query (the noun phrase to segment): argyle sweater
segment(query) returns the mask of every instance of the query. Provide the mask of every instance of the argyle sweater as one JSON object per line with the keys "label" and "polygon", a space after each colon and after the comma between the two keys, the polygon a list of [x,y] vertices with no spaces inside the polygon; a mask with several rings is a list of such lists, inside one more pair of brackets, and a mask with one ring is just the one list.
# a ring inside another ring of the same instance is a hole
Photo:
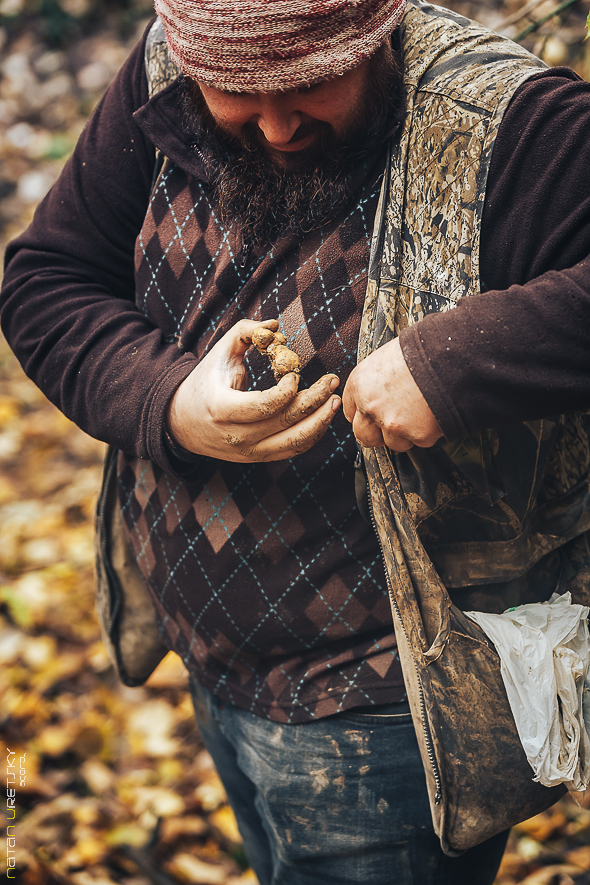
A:
{"label": "argyle sweater", "polygon": [[[175,480],[148,461],[121,454],[119,465],[122,510],[140,569],[154,596],[167,640],[198,680],[218,696],[262,716],[285,722],[300,722],[355,706],[401,699],[404,693],[379,547],[372,527],[360,517],[354,493],[355,442],[349,425],[339,413],[322,441],[302,456],[268,464],[246,464],[200,459],[187,482]],[[265,319],[279,316],[282,330],[302,362],[301,386],[309,386],[324,373],[335,372],[343,384],[354,366],[366,282],[370,240],[384,161],[381,153],[359,176],[357,195],[344,213],[301,242],[289,235],[245,260],[239,227],[224,227],[207,183],[187,177],[174,163],[164,168],[136,245],[136,279],[139,307],[167,338],[201,358],[240,318]],[[250,389],[266,389],[274,383],[267,360],[254,350],[246,358]]]}

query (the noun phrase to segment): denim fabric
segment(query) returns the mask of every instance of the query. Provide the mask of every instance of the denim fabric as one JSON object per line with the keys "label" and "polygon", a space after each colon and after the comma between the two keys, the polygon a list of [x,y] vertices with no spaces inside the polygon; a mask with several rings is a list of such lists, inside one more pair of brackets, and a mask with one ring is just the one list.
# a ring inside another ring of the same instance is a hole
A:
{"label": "denim fabric", "polygon": [[405,703],[375,708],[375,713],[349,712],[299,725],[285,725],[267,720],[221,701],[199,686],[193,685],[193,698],[201,736],[213,758],[237,818],[248,858],[262,885],[440,885],[492,885],[509,835],[505,832],[457,858],[445,857],[433,831],[422,764],[408,707]]}

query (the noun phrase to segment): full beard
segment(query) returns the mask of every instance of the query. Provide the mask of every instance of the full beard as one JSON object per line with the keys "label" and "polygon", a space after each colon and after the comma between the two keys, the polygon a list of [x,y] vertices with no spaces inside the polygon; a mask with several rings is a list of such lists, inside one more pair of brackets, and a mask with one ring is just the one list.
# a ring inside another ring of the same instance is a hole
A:
{"label": "full beard", "polygon": [[209,112],[197,84],[187,80],[186,120],[193,134],[223,222],[228,225],[236,223],[241,227],[243,242],[256,248],[274,242],[286,232],[301,237],[334,219],[345,209],[357,189],[367,162],[399,123],[403,112],[400,68],[397,56],[386,42],[371,59],[365,94],[352,111],[346,132],[337,137],[329,124],[318,120],[314,127],[315,141],[311,148],[273,160],[259,141],[256,124],[246,124],[239,139],[221,129]]}

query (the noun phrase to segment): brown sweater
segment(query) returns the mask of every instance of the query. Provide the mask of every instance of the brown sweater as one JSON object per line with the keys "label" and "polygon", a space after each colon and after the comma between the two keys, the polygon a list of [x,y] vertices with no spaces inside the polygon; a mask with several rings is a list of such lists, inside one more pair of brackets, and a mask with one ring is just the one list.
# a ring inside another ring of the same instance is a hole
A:
{"label": "brown sweater", "polygon": [[[374,530],[361,516],[355,500],[354,466],[357,450],[350,426],[339,411],[324,437],[307,452],[280,462],[242,464],[197,457],[186,468],[186,481],[174,480],[153,463],[121,453],[119,460],[119,497],[132,548],[155,603],[167,642],[183,659],[190,673],[218,697],[265,717],[284,722],[303,722],[357,706],[401,700],[404,690],[381,559]],[[217,203],[206,183],[186,174],[178,165],[163,168],[136,247],[136,282],[139,307],[164,336],[201,358],[240,318],[263,319],[280,316],[282,332],[301,359],[301,386],[308,387],[323,373],[335,371],[343,385],[355,364],[372,232],[384,159],[380,152],[359,170],[357,193],[342,213],[300,241],[290,233],[244,256],[239,225],[226,226],[220,218]],[[245,357],[250,389],[268,389],[274,382],[268,363],[254,348]],[[179,99],[173,88],[150,107],[141,124],[148,127],[156,109],[173,112]],[[167,155],[174,146],[164,139],[159,145]]]}

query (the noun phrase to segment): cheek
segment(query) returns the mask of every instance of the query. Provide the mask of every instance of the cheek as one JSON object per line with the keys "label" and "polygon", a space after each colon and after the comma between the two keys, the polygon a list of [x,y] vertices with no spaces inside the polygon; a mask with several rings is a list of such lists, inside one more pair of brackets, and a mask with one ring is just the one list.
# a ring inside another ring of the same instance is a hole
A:
{"label": "cheek", "polygon": [[218,109],[209,107],[210,112],[217,125],[226,131],[235,135],[239,134],[242,128],[248,121],[251,117],[251,114],[235,109]]}
{"label": "cheek", "polygon": [[245,96],[230,95],[201,85],[201,91],[209,112],[217,124],[226,130],[236,134],[247,121],[251,118],[253,111],[251,104]]}
{"label": "cheek", "polygon": [[341,135],[347,131],[352,121],[356,119],[363,102],[364,90],[360,89],[357,84],[353,83],[347,88],[341,88],[315,102],[311,102],[306,109],[310,117],[328,123],[337,135]]}
{"label": "cheek", "polygon": [[243,143],[245,139],[251,137],[251,133],[253,128],[251,115],[219,113],[210,109],[211,116],[220,135],[222,134]]}

